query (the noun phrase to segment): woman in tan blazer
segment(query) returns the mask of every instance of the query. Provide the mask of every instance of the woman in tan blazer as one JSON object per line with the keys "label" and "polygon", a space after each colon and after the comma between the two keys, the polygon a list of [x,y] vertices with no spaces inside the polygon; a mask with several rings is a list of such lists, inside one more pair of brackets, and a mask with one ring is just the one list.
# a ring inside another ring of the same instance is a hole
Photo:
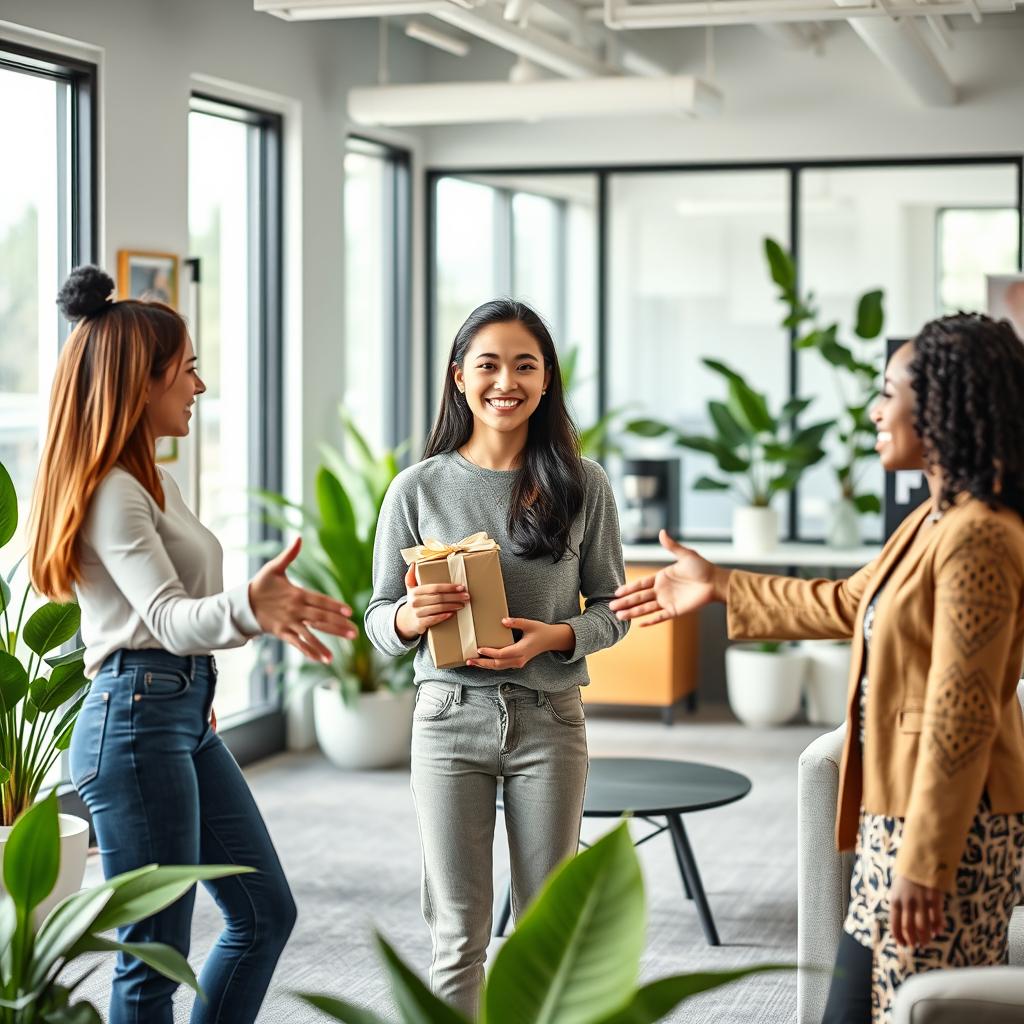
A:
{"label": "woman in tan blazer", "polygon": [[907,976],[924,970],[1005,962],[1008,917],[1020,900],[1019,871],[1024,853],[1024,724],[1016,693],[1024,652],[1024,346],[1007,322],[960,313],[931,322],[890,358],[881,395],[872,410],[881,462],[885,470],[924,469],[932,497],[906,518],[874,561],[845,581],[805,580],[721,569],[663,535],[677,561],[654,576],[621,588],[612,607],[622,617],[650,626],[716,601],[727,603],[729,636],[738,639],[853,638],[848,703],[848,727],[841,769],[836,835],[839,849],[856,849],[850,905],[824,1020],[827,1024],[889,1021],[894,992]]}

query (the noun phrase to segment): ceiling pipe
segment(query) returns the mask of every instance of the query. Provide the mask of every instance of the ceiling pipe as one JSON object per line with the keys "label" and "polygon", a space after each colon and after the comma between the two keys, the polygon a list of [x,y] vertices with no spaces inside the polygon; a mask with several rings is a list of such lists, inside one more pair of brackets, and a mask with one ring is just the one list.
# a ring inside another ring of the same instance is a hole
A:
{"label": "ceiling pipe", "polygon": [[494,81],[357,87],[348,92],[348,113],[354,123],[370,126],[402,127],[485,122],[533,121],[554,118],[602,117],[633,114],[681,114],[694,117],[712,114],[720,110],[721,94],[702,80],[687,75],[664,78],[618,77],[581,80],[550,79],[545,81],[512,83]]}
{"label": "ceiling pipe", "polygon": [[929,16],[969,15],[975,17],[985,14],[1010,13],[1024,5],[1024,0],[923,0],[919,3],[901,0],[858,0],[856,7],[839,8],[829,0],[703,0],[699,2],[631,3],[620,0],[605,0],[603,8],[587,11],[588,18],[602,21],[610,29],[644,29],[811,22],[870,19],[921,18]]}
{"label": "ceiling pipe", "polygon": [[[849,25],[882,64],[886,66],[910,91],[919,102],[927,106],[951,106],[957,102],[956,87],[949,78],[934,52],[919,31],[916,23],[910,19],[878,20],[851,19]],[[837,6],[843,8],[858,5],[862,0],[834,0]]]}
{"label": "ceiling pipe", "polygon": [[558,36],[530,25],[516,25],[505,21],[501,13],[490,7],[481,7],[474,10],[467,10],[450,5],[433,13],[434,17],[496,46],[526,58],[536,64],[567,78],[585,78],[597,76],[614,76],[621,70],[609,64],[584,48],[571,44]]}

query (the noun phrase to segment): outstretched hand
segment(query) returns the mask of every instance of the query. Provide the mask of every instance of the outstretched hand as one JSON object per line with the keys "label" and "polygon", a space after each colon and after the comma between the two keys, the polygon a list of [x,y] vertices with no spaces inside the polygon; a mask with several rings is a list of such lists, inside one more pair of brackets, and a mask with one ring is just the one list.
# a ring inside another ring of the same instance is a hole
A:
{"label": "outstretched hand", "polygon": [[332,658],[330,650],[311,632],[312,628],[347,640],[357,636],[357,628],[350,620],[351,608],[342,602],[295,585],[286,577],[286,571],[301,550],[301,536],[282,553],[264,565],[249,583],[249,601],[261,630],[275,636],[294,647],[311,660],[328,664]]}
{"label": "outstretched hand", "polygon": [[676,561],[655,574],[618,588],[610,606],[620,620],[644,619],[639,623],[641,627],[651,626],[685,614],[718,600],[724,600],[730,571],[722,569],[698,555],[695,551],[680,544],[662,530],[659,539],[663,547],[675,556]]}

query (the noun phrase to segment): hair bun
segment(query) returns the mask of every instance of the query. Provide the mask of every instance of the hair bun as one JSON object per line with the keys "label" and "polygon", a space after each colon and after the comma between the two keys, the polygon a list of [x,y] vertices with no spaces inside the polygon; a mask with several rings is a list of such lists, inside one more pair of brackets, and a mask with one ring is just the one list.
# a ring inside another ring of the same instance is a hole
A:
{"label": "hair bun", "polygon": [[93,265],[83,265],[73,270],[58,293],[57,304],[63,315],[70,321],[76,321],[94,315],[110,305],[110,297],[115,288],[114,280],[101,269]]}

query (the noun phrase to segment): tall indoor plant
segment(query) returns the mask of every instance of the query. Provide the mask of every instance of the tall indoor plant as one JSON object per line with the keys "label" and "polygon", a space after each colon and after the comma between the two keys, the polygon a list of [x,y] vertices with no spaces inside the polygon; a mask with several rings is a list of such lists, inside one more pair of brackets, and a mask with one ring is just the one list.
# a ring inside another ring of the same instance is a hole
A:
{"label": "tall indoor plant", "polygon": [[[60,655],[53,653],[77,635],[81,615],[77,604],[45,602],[29,611],[33,588],[25,578],[19,595],[11,586],[28,574],[22,557],[0,579],[0,803],[0,852],[5,846],[15,819],[34,803],[46,777],[70,742],[72,732],[88,688],[82,647]],[[83,877],[88,844],[88,824],[72,815],[60,815],[63,848],[61,876],[50,902],[78,888]],[[0,462],[0,551],[12,541],[20,519],[16,492],[8,470]]]}
{"label": "tall indoor plant", "polygon": [[[645,911],[643,885],[639,863],[625,823],[567,862],[554,873],[501,948],[485,983],[478,1020],[493,1024],[648,1024],[662,1019],[687,998],[755,973],[784,969],[777,965],[764,964],[735,970],[677,975],[638,985],[639,965],[645,939]],[[401,1024],[468,1024],[468,1019],[433,994],[382,938],[377,938]],[[383,1016],[331,996],[307,994],[301,997],[332,1019],[353,1024],[384,1024]]]}
{"label": "tall indoor plant", "polygon": [[396,660],[379,654],[370,643],[363,625],[372,590],[372,560],[377,521],[386,490],[399,471],[397,451],[374,452],[354,423],[341,412],[350,459],[328,444],[320,445],[323,461],[316,473],[315,506],[306,508],[272,492],[260,492],[269,523],[287,531],[302,530],[303,549],[288,571],[305,586],[348,603],[360,632],[353,641],[321,637],[334,654],[330,665],[306,663],[297,669],[296,691],[313,690],[317,738],[326,755],[342,768],[385,767],[407,756],[411,714],[412,653]]}
{"label": "tall indoor plant", "polygon": [[198,983],[188,962],[178,951],[164,944],[147,942],[124,944],[108,936],[110,930],[148,918],[173,903],[199,881],[250,872],[251,868],[228,865],[172,866],[149,865],[107,880],[102,886],[71,893],[42,919],[40,912],[57,882],[61,855],[56,794],[52,792],[21,815],[10,834],[3,864],[4,895],[0,899],[0,1024],[102,1024],[102,1018],[91,1002],[76,999],[76,987],[100,965],[83,966],[74,979],[67,976],[74,963],[87,954],[122,951],[139,959],[163,975],[199,991]]}
{"label": "tall indoor plant", "polygon": [[700,476],[693,489],[703,491],[732,491],[742,502],[734,509],[733,542],[738,549],[753,553],[769,550],[775,545],[778,534],[777,514],[770,504],[775,495],[792,490],[805,470],[823,458],[822,439],[832,426],[832,421],[824,421],[802,428],[793,427],[793,421],[810,403],[808,399],[792,398],[775,415],[771,412],[766,396],[752,388],[741,375],[720,361],[704,357],[703,364],[725,380],[727,388],[727,401],[709,400],[707,407],[713,433],[705,435],[685,434],[657,421],[647,420],[634,421],[629,425],[633,432],[653,437],[671,434],[678,446],[712,455],[722,476]]}
{"label": "tall indoor plant", "polygon": [[[840,326],[838,322],[824,323],[812,292],[800,295],[796,267],[791,255],[775,240],[766,237],[764,247],[769,270],[787,312],[782,325],[795,332],[794,346],[800,350],[815,350],[830,368],[839,408],[834,430],[836,445],[831,461],[840,493],[828,531],[828,541],[836,546],[852,546],[859,542],[859,515],[881,512],[880,496],[864,488],[864,473],[877,455],[874,448],[875,430],[869,416],[869,409],[877,394],[881,366],[877,353],[864,356],[839,340]],[[880,289],[865,291],[857,299],[852,332],[860,342],[872,345],[881,335],[884,325],[884,296]]]}

